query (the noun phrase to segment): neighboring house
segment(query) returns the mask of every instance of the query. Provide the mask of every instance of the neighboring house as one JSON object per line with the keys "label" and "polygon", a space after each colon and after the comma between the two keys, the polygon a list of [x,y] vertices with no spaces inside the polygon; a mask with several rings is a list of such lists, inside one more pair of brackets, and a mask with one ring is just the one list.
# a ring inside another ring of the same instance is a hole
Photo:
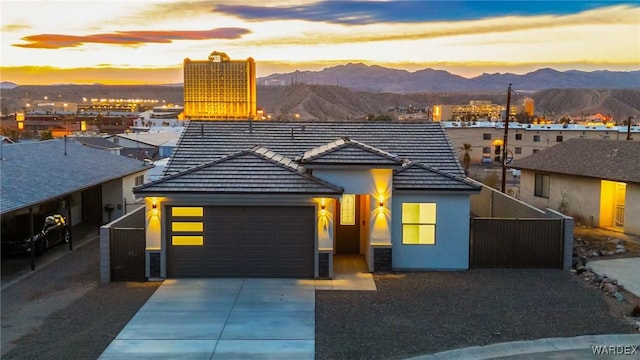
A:
{"label": "neighboring house", "polygon": [[364,122],[314,123],[191,121],[186,128],[162,178],[134,189],[136,196],[145,197],[146,209],[147,278],[186,277],[333,277],[333,254],[347,253],[364,255],[370,271],[387,271],[393,269],[469,269],[469,236],[470,196],[479,192],[480,187],[466,178],[443,128],[435,123]]}
{"label": "neighboring house", "polygon": [[70,140],[75,141],[85,146],[94,148],[106,151],[116,155],[120,155],[120,151],[122,150],[122,146],[116,144],[102,137],[96,136],[80,136],[78,137],[69,137]]}
{"label": "neighboring house", "polygon": [[13,144],[14,142],[14,141],[7,137],[3,136],[0,135],[0,142],[3,144]]}
{"label": "neighboring house", "polygon": [[104,224],[134,209],[126,206],[135,202],[132,191],[133,187],[144,183],[147,170],[151,167],[143,162],[116,155],[71,141],[55,140],[19,143],[3,146],[2,155],[0,162],[1,183],[0,208],[3,224],[7,224],[16,215],[28,213],[30,209],[37,214],[60,213],[71,218],[72,225],[84,223]]}
{"label": "neighboring house", "polygon": [[521,168],[520,199],[539,208],[553,208],[573,217],[578,221],[582,221],[597,227],[609,228],[640,236],[640,142],[586,139],[572,139],[517,161],[512,166]]}
{"label": "neighboring house", "polygon": [[148,132],[142,132],[112,135],[105,137],[105,139],[122,147],[121,155],[135,158],[141,160],[147,159],[153,161],[170,156],[174,149],[182,131],[183,127],[167,127],[160,130],[151,128]]}

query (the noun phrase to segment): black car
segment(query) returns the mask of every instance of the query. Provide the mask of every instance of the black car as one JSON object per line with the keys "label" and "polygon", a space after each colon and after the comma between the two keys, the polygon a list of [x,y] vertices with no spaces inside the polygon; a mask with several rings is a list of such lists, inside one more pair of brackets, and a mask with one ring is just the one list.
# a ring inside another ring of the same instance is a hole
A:
{"label": "black car", "polygon": [[[42,226],[42,230],[34,236],[34,246],[36,255],[40,255],[47,249],[61,243],[68,243],[70,239],[70,235],[69,226],[66,218],[58,214],[43,217],[41,216],[34,216],[34,222],[35,226]],[[31,250],[31,247],[28,221],[29,221],[28,215],[24,214],[15,218],[9,223],[2,223],[1,251],[3,256],[28,254]]]}

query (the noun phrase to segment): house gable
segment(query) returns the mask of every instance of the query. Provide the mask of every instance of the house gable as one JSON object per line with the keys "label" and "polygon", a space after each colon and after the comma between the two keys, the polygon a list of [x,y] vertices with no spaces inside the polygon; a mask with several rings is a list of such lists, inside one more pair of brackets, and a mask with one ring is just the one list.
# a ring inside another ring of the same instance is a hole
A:
{"label": "house gable", "polygon": [[360,167],[379,168],[400,168],[403,162],[402,158],[388,152],[346,137],[334,141],[307,151],[300,157],[295,159],[309,168],[315,168],[325,166],[333,167],[336,166],[348,166],[350,169],[356,166]]}

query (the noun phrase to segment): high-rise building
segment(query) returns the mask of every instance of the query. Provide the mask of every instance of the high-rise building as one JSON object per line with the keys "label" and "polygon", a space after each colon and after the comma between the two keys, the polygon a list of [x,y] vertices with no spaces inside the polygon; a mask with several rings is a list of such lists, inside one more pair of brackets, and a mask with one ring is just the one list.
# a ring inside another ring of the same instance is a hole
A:
{"label": "high-rise building", "polygon": [[529,116],[533,116],[534,114],[534,101],[532,98],[528,97],[523,100],[523,104],[524,112]]}
{"label": "high-rise building", "polygon": [[256,80],[255,63],[252,57],[245,60],[231,60],[226,53],[213,51],[209,56],[208,60],[196,61],[186,58],[183,65],[184,77],[184,111],[185,119],[215,120],[241,120],[254,119],[256,115]]}

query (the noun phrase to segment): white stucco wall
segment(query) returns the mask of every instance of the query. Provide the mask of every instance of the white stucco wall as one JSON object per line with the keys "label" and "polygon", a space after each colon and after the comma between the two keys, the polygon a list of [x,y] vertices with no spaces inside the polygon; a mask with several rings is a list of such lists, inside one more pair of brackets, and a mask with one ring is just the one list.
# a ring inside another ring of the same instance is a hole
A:
{"label": "white stucco wall", "polygon": [[628,183],[626,188],[625,209],[625,218],[624,231],[625,233],[640,236],[640,184],[636,184]]}
{"label": "white stucco wall", "polygon": [[598,226],[600,222],[600,203],[601,183],[600,179],[582,177],[558,174],[550,174],[549,199],[534,196],[535,186],[535,171],[522,170],[520,185],[520,200],[533,206],[542,209],[549,208],[557,210],[564,195],[567,204],[565,214],[577,218],[582,217],[584,221],[589,222],[593,221],[593,225]]}
{"label": "white stucco wall", "polygon": [[[102,203],[100,207],[102,215],[102,223],[107,223],[118,218],[123,215],[122,203],[123,199],[122,197],[123,191],[123,183],[122,179],[117,179],[104,183],[101,188],[102,190]],[[114,209],[111,213],[111,216],[109,220],[109,213],[105,209],[106,204],[111,204]]]}
{"label": "white stucco wall", "polygon": [[[392,263],[394,269],[433,269],[454,270],[469,269],[469,232],[470,202],[468,194],[427,194],[395,193],[392,209]],[[436,203],[436,245],[402,245],[402,206],[404,202],[415,203]]]}

